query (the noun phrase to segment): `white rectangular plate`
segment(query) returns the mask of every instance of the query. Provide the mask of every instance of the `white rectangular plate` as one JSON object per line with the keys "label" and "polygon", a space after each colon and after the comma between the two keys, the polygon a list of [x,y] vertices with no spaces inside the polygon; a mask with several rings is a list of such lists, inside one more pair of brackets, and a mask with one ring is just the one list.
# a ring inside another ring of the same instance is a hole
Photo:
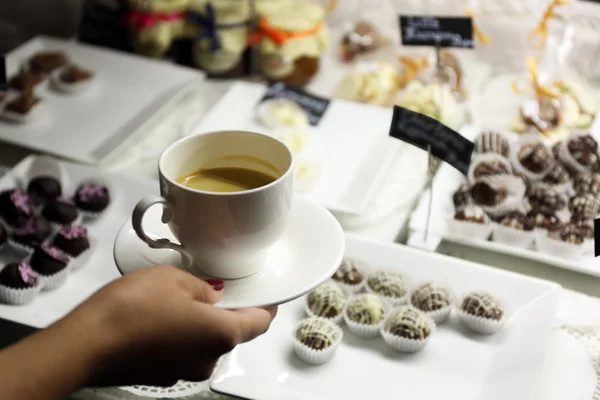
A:
{"label": "white rectangular plate", "polygon": [[[20,306],[16,306],[0,304],[0,318],[12,321],[37,328],[43,328],[66,315],[71,310],[104,285],[121,276],[116,267],[113,256],[113,245],[117,232],[129,217],[136,203],[141,197],[158,192],[158,183],[148,180],[140,180],[108,173],[97,168],[65,162],[61,162],[69,176],[71,184],[75,185],[82,179],[89,177],[98,177],[109,181],[112,185],[111,204],[104,214],[96,221],[87,224],[89,235],[94,241],[96,246],[92,248],[88,262],[70,275],[65,285],[53,291],[40,293],[31,304]],[[6,175],[0,178],[0,191],[15,186],[15,177],[22,176],[35,155],[25,159]],[[7,246],[0,251],[0,266],[22,258]]]}
{"label": "white rectangular plate", "polygon": [[[375,188],[394,157],[404,145],[388,136],[393,110],[379,107],[338,100],[332,100],[329,107],[318,126],[310,128],[308,143],[302,153],[302,158],[318,164],[320,168],[318,179],[306,196],[333,211],[355,214],[361,213],[366,208]],[[202,120],[192,133],[202,133],[225,130],[242,130],[269,133],[267,129],[261,126],[255,119],[255,108],[266,90],[265,86],[261,84],[239,82],[235,84]]]}
{"label": "white rectangular plate", "polygon": [[44,107],[43,114],[39,119],[27,123],[17,124],[0,120],[0,139],[14,144],[75,160],[91,163],[100,161],[141,128],[187,88],[198,80],[203,79],[203,75],[197,71],[164,62],[68,41],[44,37],[37,37],[9,53],[6,58],[8,77],[14,76],[20,65],[28,61],[31,56],[40,51],[64,51],[74,63],[89,69],[95,74],[91,85],[86,91],[75,94],[63,94],[54,90],[50,82],[38,94]]}
{"label": "white rectangular plate", "polygon": [[[500,253],[507,254],[590,275],[600,277],[600,258],[595,258],[591,255],[576,259],[562,258],[550,255],[531,249],[526,249],[487,240],[462,236],[453,231],[448,223],[454,215],[454,208],[452,198],[453,194],[464,180],[464,176],[459,172],[444,162],[439,169],[432,183],[433,191],[433,199],[429,227],[430,236],[436,236],[448,241]],[[418,205],[411,217],[410,228],[412,234],[422,237],[427,221],[427,213],[429,202],[429,191],[422,194]],[[478,132],[473,126],[465,128],[462,132],[464,136],[472,140]]]}
{"label": "white rectangular plate", "polygon": [[459,295],[471,290],[485,290],[502,299],[513,314],[502,332],[491,336],[480,336],[466,331],[452,315],[450,322],[440,326],[424,349],[417,354],[400,354],[388,348],[381,338],[359,339],[345,328],[343,341],[333,360],[323,366],[311,366],[297,359],[293,353],[291,341],[294,327],[304,316],[302,298],[281,306],[277,317],[266,334],[255,340],[237,347],[221,364],[213,376],[211,389],[220,393],[256,400],[304,399],[308,400],[391,399],[401,398],[417,400],[451,399],[472,400],[520,400],[531,399],[536,389],[552,327],[559,291],[556,284],[394,244],[379,244],[354,237],[347,236],[346,256],[361,259],[372,268],[392,268],[401,272],[414,283],[433,280],[446,283]]}

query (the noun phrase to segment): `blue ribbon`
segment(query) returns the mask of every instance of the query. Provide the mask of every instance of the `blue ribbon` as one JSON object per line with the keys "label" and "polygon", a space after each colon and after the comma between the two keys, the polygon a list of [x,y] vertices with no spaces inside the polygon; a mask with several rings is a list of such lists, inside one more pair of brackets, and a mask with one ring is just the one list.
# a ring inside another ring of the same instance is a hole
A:
{"label": "blue ribbon", "polygon": [[198,38],[199,40],[208,39],[210,40],[210,50],[214,52],[221,48],[221,42],[217,29],[233,29],[246,26],[249,22],[244,22],[222,25],[217,25],[215,13],[213,5],[211,3],[207,3],[205,10],[205,15],[197,14],[190,14],[188,18],[191,22],[202,26],[203,30]]}

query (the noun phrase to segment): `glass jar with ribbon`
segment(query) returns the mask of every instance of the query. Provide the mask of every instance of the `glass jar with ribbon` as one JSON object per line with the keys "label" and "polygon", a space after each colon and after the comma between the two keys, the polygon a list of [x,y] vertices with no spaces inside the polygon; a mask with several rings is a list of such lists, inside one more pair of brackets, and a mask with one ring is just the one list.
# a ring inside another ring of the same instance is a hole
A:
{"label": "glass jar with ribbon", "polygon": [[172,42],[183,34],[185,28],[184,17],[184,13],[188,6],[189,0],[129,0],[130,12],[122,18],[122,23],[129,28],[133,36],[133,43],[135,52],[152,57],[162,57],[168,50],[171,46]]}
{"label": "glass jar with ribbon", "polygon": [[258,48],[260,72],[268,81],[282,81],[289,85],[300,87],[305,86],[319,70],[320,58],[328,43],[328,32],[325,20],[327,13],[324,7],[312,1],[304,0],[259,0],[256,4],[259,17],[258,28],[257,32],[250,36],[250,43]]}
{"label": "glass jar with ribbon", "polygon": [[251,0],[219,0],[197,1],[191,0],[186,19],[188,26],[186,36],[195,38],[195,43],[193,47],[193,60],[198,67],[206,71],[208,75],[214,78],[233,78],[247,74],[249,69],[249,60],[247,39],[250,25],[251,11]]}

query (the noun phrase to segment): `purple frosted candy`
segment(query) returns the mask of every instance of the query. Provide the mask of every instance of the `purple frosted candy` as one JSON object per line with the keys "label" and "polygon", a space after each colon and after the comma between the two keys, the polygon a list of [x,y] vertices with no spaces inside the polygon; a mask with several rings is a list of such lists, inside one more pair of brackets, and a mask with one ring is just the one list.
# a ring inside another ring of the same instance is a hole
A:
{"label": "purple frosted candy", "polygon": [[60,231],[60,235],[66,238],[67,239],[76,239],[80,238],[87,237],[88,233],[87,229],[84,226],[80,225],[71,225],[69,226],[63,226]]}
{"label": "purple frosted candy", "polygon": [[41,245],[41,249],[48,255],[53,258],[66,264],[70,261],[69,257],[62,251],[56,247],[52,246],[45,245]]}
{"label": "purple frosted candy", "polygon": [[16,189],[11,192],[10,197],[11,200],[17,209],[21,210],[25,215],[31,215],[32,211],[29,199],[29,197],[19,189]]}
{"label": "purple frosted candy", "polygon": [[70,205],[74,205],[74,204],[73,200],[68,198],[62,197],[58,198],[55,200],[61,203]]}
{"label": "purple frosted candy", "polygon": [[36,229],[35,218],[31,218],[27,219],[25,223],[22,225],[16,228],[15,227],[13,232],[17,235],[22,236],[31,235],[36,233]]}
{"label": "purple frosted candy", "polygon": [[25,283],[33,286],[37,283],[38,275],[31,267],[28,263],[24,262],[20,262],[18,266],[18,270],[21,278]]}
{"label": "purple frosted candy", "polygon": [[81,185],[78,191],[78,194],[82,201],[88,202],[93,200],[97,198],[103,197],[107,191],[106,187],[102,185],[89,183],[91,184],[85,184]]}

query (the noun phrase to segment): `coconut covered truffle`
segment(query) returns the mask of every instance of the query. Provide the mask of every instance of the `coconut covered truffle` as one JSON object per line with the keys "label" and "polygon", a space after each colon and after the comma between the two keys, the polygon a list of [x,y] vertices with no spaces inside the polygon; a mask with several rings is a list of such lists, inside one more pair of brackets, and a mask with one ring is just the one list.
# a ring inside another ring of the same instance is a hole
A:
{"label": "coconut covered truffle", "polygon": [[477,291],[470,293],[466,296],[464,298],[461,305],[461,310],[467,314],[478,317],[494,320],[501,320],[504,315],[504,309],[501,302],[486,292]]}

